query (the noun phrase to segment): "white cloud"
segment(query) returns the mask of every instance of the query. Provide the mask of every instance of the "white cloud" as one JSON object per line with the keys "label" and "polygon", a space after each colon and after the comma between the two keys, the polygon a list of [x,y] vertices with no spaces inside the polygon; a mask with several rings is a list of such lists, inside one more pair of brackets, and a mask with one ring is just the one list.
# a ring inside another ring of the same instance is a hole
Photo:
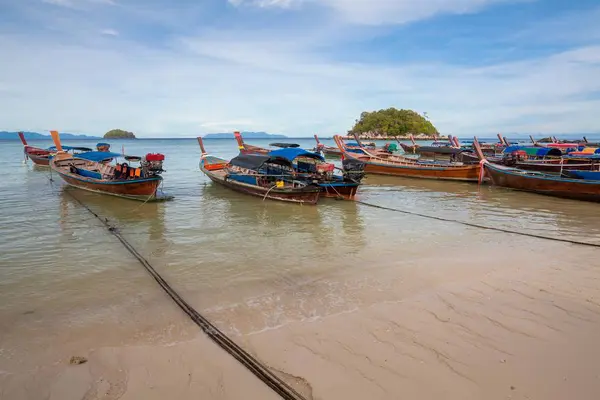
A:
{"label": "white cloud", "polygon": [[[134,131],[143,136],[192,136],[209,132],[240,130],[262,130],[293,135],[327,134],[345,132],[362,111],[393,106],[425,111],[442,132],[462,135],[503,131],[545,131],[549,133],[598,130],[596,115],[600,100],[586,100],[586,96],[600,92],[600,46],[589,46],[542,58],[481,68],[462,68],[445,64],[390,66],[334,62],[312,53],[308,42],[295,44],[293,39],[235,35],[213,36],[182,39],[175,48],[151,49],[122,41],[113,41],[110,47],[58,44],[22,36],[0,37],[0,45],[13,61],[0,64],[0,86],[3,90],[0,101],[5,129],[46,129],[51,126],[61,130],[101,133],[115,126]],[[39,69],[39,60],[51,60],[43,69]]]}
{"label": "white cloud", "polygon": [[[237,28],[234,23],[224,30],[205,29],[194,35],[182,36],[169,41],[134,43],[123,39],[134,35],[122,35],[106,26],[126,26],[127,31],[136,29],[136,23],[167,26],[169,31],[181,27],[181,18],[194,14],[188,9],[150,7],[140,14],[132,12],[140,8],[108,7],[97,13],[72,12],[60,7],[52,7],[54,19],[47,21],[36,15],[38,23],[52,25],[52,30],[41,35],[28,31],[18,35],[0,35],[0,47],[10,63],[0,63],[0,105],[3,129],[41,130],[51,128],[100,134],[116,126],[145,136],[191,136],[215,131],[262,130],[293,135],[329,134],[347,131],[362,111],[393,107],[427,111],[440,131],[462,135],[503,131],[544,131],[551,133],[598,130],[595,116],[600,102],[600,46],[585,45],[548,56],[485,67],[461,67],[440,61],[424,65],[405,62],[393,65],[368,60],[364,63],[336,61],[330,52],[342,48],[339,41],[370,28],[346,29],[335,24],[314,29],[293,25],[255,30]],[[92,4],[101,0],[70,0],[72,4]],[[483,0],[464,0],[463,4],[483,4]],[[111,36],[110,40],[99,37],[99,33]],[[342,0],[322,0],[328,4]],[[358,0],[354,7],[367,3]],[[400,1],[388,6],[399,7]]]}
{"label": "white cloud", "polygon": [[100,32],[102,35],[113,36],[119,36],[119,32],[113,29],[104,29]]}
{"label": "white cloud", "polygon": [[264,8],[274,7],[285,8],[300,7],[304,5],[320,5],[332,10],[346,21],[358,24],[372,25],[387,24],[400,24],[429,18],[439,14],[461,14],[472,13],[494,4],[508,2],[517,2],[525,0],[228,0],[232,4],[238,6],[246,4]]}

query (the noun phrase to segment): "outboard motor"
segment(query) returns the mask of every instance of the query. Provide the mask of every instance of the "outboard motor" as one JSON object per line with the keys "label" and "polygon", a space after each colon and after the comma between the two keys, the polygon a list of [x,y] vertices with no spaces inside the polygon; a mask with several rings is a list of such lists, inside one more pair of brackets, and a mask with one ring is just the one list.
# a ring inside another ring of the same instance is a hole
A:
{"label": "outboard motor", "polygon": [[317,174],[321,176],[321,178],[327,180],[331,180],[332,178],[335,167],[335,165],[330,163],[321,163],[316,165],[316,170]]}
{"label": "outboard motor", "polygon": [[344,158],[342,162],[342,171],[344,180],[358,183],[364,178],[365,174],[364,169],[366,165],[362,162],[354,159]]}
{"label": "outboard motor", "polygon": [[164,172],[163,168],[164,155],[159,153],[149,153],[144,156],[140,162],[141,168],[142,166],[143,176],[148,177],[148,176],[159,175]]}
{"label": "outboard motor", "polygon": [[518,161],[522,161],[526,159],[527,155],[526,151],[520,150],[516,150],[503,156],[503,161],[504,165],[509,166],[515,166]]}

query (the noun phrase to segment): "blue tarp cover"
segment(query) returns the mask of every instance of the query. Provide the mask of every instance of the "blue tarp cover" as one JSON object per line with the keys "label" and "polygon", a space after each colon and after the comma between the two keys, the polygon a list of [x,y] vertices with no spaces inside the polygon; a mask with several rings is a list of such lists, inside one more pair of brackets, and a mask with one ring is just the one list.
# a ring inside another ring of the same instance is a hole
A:
{"label": "blue tarp cover", "polygon": [[[93,150],[91,148],[74,146],[69,146],[63,145],[62,147],[64,151],[72,150],[89,151]],[[56,146],[52,146],[47,149],[53,151],[55,151],[56,150]]]}
{"label": "blue tarp cover", "polygon": [[77,158],[85,159],[88,160],[98,162],[109,159],[114,158],[122,157],[122,155],[118,153],[106,152],[95,151],[91,151],[91,152],[84,153],[76,155]]}
{"label": "blue tarp cover", "polygon": [[82,176],[87,177],[98,179],[102,179],[102,177],[100,173],[99,172],[91,171],[83,169],[78,168],[77,171],[78,174]]}
{"label": "blue tarp cover", "polygon": [[321,155],[307,151],[303,149],[299,148],[284,148],[280,149],[271,151],[268,155],[272,157],[278,157],[286,159],[292,162],[296,158],[301,156],[306,157],[312,158],[324,161],[324,159]]}
{"label": "blue tarp cover", "polygon": [[533,155],[541,157],[549,155],[559,156],[563,153],[558,149],[554,148],[544,147],[524,146],[515,145],[506,147],[503,151],[504,154],[509,154],[515,151],[525,151],[529,155]]}

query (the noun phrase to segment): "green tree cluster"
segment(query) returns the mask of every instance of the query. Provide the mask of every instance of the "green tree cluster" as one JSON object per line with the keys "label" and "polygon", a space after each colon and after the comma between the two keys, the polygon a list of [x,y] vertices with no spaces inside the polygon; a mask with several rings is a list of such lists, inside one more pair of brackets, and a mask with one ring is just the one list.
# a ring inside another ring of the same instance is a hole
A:
{"label": "green tree cluster", "polygon": [[106,139],[117,139],[121,138],[134,139],[136,138],[134,134],[134,133],[127,131],[119,129],[113,129],[109,131],[104,135],[105,140]]}
{"label": "green tree cluster", "polygon": [[416,112],[411,110],[389,108],[377,111],[361,113],[360,119],[356,122],[350,133],[356,133],[361,134],[366,133],[370,133],[387,136],[398,136],[410,134],[437,134],[438,132],[431,122]]}

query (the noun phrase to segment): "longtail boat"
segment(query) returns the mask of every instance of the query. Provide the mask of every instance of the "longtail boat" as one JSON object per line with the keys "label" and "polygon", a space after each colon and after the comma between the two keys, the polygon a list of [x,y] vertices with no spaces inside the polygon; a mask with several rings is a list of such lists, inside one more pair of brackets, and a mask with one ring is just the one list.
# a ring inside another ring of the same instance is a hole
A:
{"label": "longtail boat", "polygon": [[430,157],[440,155],[456,154],[459,149],[455,149],[455,146],[451,139],[452,138],[449,134],[449,141],[438,141],[436,135],[436,140],[429,145],[424,146],[417,144],[412,134],[410,134],[409,137],[411,141],[410,145],[401,142],[397,139],[398,142],[405,153],[410,154],[418,154],[423,156]]}
{"label": "longtail boat", "polygon": [[397,149],[395,145],[393,147],[388,143],[382,148],[377,148],[375,142],[369,143],[363,143],[359,136],[355,131],[351,134],[354,136],[356,143],[346,143],[347,148],[351,151],[355,151],[362,152],[361,149],[365,149],[369,151],[369,153],[374,154],[380,157],[385,158],[392,154],[395,149]]}
{"label": "longtail boat", "polygon": [[335,157],[340,157],[342,156],[342,152],[336,147],[332,146],[328,146],[320,142],[318,137],[315,133],[314,137],[316,141],[317,144],[314,150],[314,152],[321,153],[326,156]]}
{"label": "longtail boat", "polygon": [[600,202],[600,180],[598,180],[598,174],[575,171],[566,172],[569,177],[555,175],[534,171],[528,171],[516,168],[508,167],[491,163],[487,160],[475,138],[474,144],[477,154],[480,158],[485,172],[493,185],[558,197],[581,200]]}
{"label": "longtail boat", "polygon": [[[121,154],[103,151],[92,151],[75,155],[65,152],[60,142],[58,131],[51,131],[52,138],[56,146],[57,152],[50,160],[50,168],[55,172],[70,186],[94,192],[132,199],[146,201],[167,199],[158,190],[163,178],[161,177],[164,155],[150,153],[143,157],[133,156],[125,156]],[[111,165],[106,162],[120,157],[124,158],[126,162]],[[140,162],[140,167],[130,166],[127,162]]]}
{"label": "longtail boat", "polygon": [[[481,148],[483,152],[486,156],[497,156],[501,154],[507,146],[504,138],[498,133],[499,142],[495,143],[479,143]],[[455,144],[456,147],[461,149],[472,153],[475,158],[476,156],[473,147],[473,142],[461,143],[457,137],[452,137],[451,139]]]}
{"label": "longtail boat", "polygon": [[240,132],[237,131],[233,133],[238,144],[238,148],[241,154],[266,154],[271,150],[257,146],[245,144]]}
{"label": "longtail boat", "polygon": [[228,161],[208,154],[205,149],[202,138],[197,137],[201,152],[201,156],[199,166],[202,172],[214,182],[239,192],[267,199],[313,205],[318,202],[322,189],[317,185],[294,179],[287,174],[282,173],[282,167],[293,169],[293,165],[289,160],[279,157],[273,157],[266,154],[242,153]]}
{"label": "longtail boat", "polygon": [[529,136],[534,146],[539,147],[545,147],[556,148],[560,149],[565,153],[572,149],[579,149],[580,144],[575,142],[557,142],[555,138],[551,138],[552,142],[548,143],[543,143],[538,141],[534,139],[532,135]]}
{"label": "longtail boat", "polygon": [[594,168],[594,165],[598,165],[600,155],[590,154],[572,154],[564,155],[560,149],[552,147],[533,147],[513,145],[506,148],[500,157],[489,157],[487,160],[493,163],[525,170],[559,174],[565,170],[589,170]]}
{"label": "longtail boat", "polygon": [[276,142],[274,143],[270,143],[269,146],[281,148],[296,148],[300,147],[300,145],[295,143],[288,143]]}
{"label": "longtail boat", "polygon": [[480,168],[479,164],[466,164],[459,162],[437,162],[416,160],[400,156],[393,155],[383,158],[371,153],[364,149],[361,154],[347,150],[343,140],[340,136],[333,136],[336,143],[343,154],[344,158],[360,161],[365,164],[364,169],[366,173],[430,179],[455,180],[462,181],[477,181],[478,179]]}
{"label": "longtail boat", "polygon": [[[236,131],[234,135],[237,142],[240,153],[245,154],[266,154],[272,150],[258,146],[250,145],[245,143],[242,136],[240,132]],[[294,143],[289,143],[276,142],[268,144],[269,146],[281,148],[297,148],[301,145]]]}
{"label": "longtail boat", "polygon": [[[18,132],[18,135],[24,147],[24,154],[26,158],[31,160],[35,165],[42,166],[49,166],[49,161],[52,155],[56,153],[56,147],[52,147],[45,149],[28,145],[23,132]],[[63,150],[75,154],[83,152],[87,152],[92,151],[92,148],[82,147],[63,146]]]}
{"label": "longtail boat", "polygon": [[361,163],[355,163],[350,160],[343,160],[342,176],[334,173],[336,168],[334,164],[326,162],[322,155],[299,148],[277,149],[268,153],[270,157],[286,159],[292,163],[293,167],[293,171],[282,171],[291,175],[296,179],[311,182],[322,188],[322,195],[329,197],[350,199],[354,197],[364,175],[363,170],[365,166]]}

